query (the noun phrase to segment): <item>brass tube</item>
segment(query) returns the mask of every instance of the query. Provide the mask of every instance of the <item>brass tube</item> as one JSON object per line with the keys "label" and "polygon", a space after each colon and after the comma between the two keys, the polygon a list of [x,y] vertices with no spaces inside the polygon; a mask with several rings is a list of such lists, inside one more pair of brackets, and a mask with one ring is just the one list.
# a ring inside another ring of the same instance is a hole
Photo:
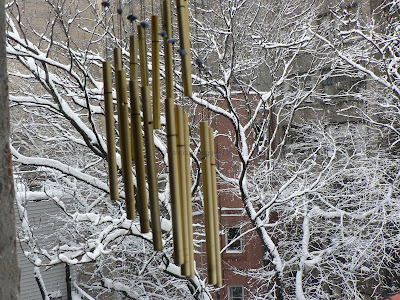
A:
{"label": "brass tube", "polygon": [[[122,133],[121,127],[121,123],[120,119],[122,118],[121,115],[121,111],[120,109],[121,105],[119,102],[121,98],[121,95],[119,95],[120,91],[117,87],[119,86],[118,77],[117,75],[116,77],[117,71],[122,70],[122,52],[121,48],[115,48],[114,51],[114,62],[115,78],[115,82],[117,98],[117,107],[118,123],[118,127],[120,143],[121,145],[121,131]],[[124,173],[122,169],[122,176],[124,176]],[[123,169],[123,164],[122,167]]]}
{"label": "brass tube", "polygon": [[192,205],[191,188],[192,184],[191,179],[191,172],[190,155],[189,128],[188,115],[184,112],[184,120],[185,153],[185,165],[186,173],[185,177],[186,181],[187,197],[187,205],[188,227],[189,254],[189,273],[188,278],[194,278],[194,255],[193,232],[193,226]]}
{"label": "brass tube", "polygon": [[[138,43],[137,36],[131,35],[130,38],[130,70],[129,68],[130,74],[130,81],[137,81],[138,79],[138,64],[137,51]],[[135,142],[135,138],[136,138],[133,132],[133,130],[131,130],[131,143],[132,159],[135,159],[135,148],[136,150]],[[133,127],[132,122],[133,124],[133,115],[132,104],[132,100],[134,96],[131,93],[131,128]],[[139,91],[137,94],[138,98],[139,93]]]}
{"label": "brass tube", "polygon": [[209,127],[210,155],[211,174],[212,182],[212,193],[213,197],[212,200],[214,222],[215,238],[215,245],[216,267],[216,273],[217,279],[216,286],[221,288],[222,284],[222,271],[220,249],[220,241],[219,226],[218,203],[218,199],[216,177],[216,168],[215,153],[215,149],[213,129]]}
{"label": "brass tube", "polygon": [[[141,231],[142,233],[146,233],[150,230],[148,210],[147,199],[144,197],[138,197],[137,200],[138,209],[140,221]],[[147,99],[142,90],[142,105],[144,105],[144,102],[148,100]],[[146,138],[146,121],[144,120],[145,140],[145,148],[147,147]],[[140,150],[143,151],[143,150],[144,149]],[[145,115],[144,118],[145,120]]]}
{"label": "brass tube", "polygon": [[148,68],[147,61],[147,54],[146,37],[146,33],[144,28],[140,25],[137,26],[138,34],[138,38],[139,42],[138,46],[139,50],[140,65],[141,77],[141,86],[148,86],[149,84]]}
{"label": "brass tube", "polygon": [[[145,170],[145,166],[143,150],[143,141],[141,123],[140,107],[139,90],[139,85],[137,80],[130,80],[129,83],[131,99],[131,112],[132,118],[131,120],[133,136],[135,137],[135,159],[134,157],[136,171],[137,191],[137,200],[139,211],[140,216],[141,232],[148,232],[149,230],[148,220],[147,203],[146,181]],[[141,210],[144,205],[147,211],[143,212]]]}
{"label": "brass tube", "polygon": [[115,48],[114,51],[114,65],[115,71],[123,70],[122,69],[122,52],[121,48]]}
{"label": "brass tube", "polygon": [[188,5],[187,0],[176,0],[179,33],[180,47],[183,51],[181,52],[182,72],[182,77],[184,89],[184,95],[190,97],[192,96],[191,66],[190,44],[189,35]]}
{"label": "brass tube", "polygon": [[174,102],[173,98],[167,98],[165,103],[166,111],[167,148],[168,156],[169,179],[171,200],[172,220],[173,231],[174,253],[174,260],[175,264],[180,265],[184,263],[183,246],[182,225],[180,200],[180,185],[178,165],[177,146],[177,138],[174,106]]}
{"label": "brass tube", "polygon": [[175,109],[176,126],[177,138],[177,144],[178,164],[180,183],[180,191],[181,215],[180,215],[182,222],[183,249],[184,257],[184,262],[181,268],[181,273],[185,276],[190,276],[189,251],[189,241],[188,237],[189,235],[188,224],[187,205],[188,207],[187,199],[186,176],[186,169],[185,146],[184,123],[183,108],[176,106]]}
{"label": "brass tube", "polygon": [[103,62],[103,74],[104,90],[105,112],[106,129],[107,145],[107,157],[109,173],[110,197],[111,200],[118,200],[119,198],[118,186],[117,167],[116,154],[114,120],[114,109],[112,95],[112,84],[111,63],[108,61]]}
{"label": "brass tube", "polygon": [[130,36],[130,80],[138,80],[138,74],[139,76],[138,69],[138,59],[137,55],[138,51],[138,39],[137,35],[134,35]]}
{"label": "brass tube", "polygon": [[[146,156],[146,166],[148,182],[149,191],[149,195],[151,214],[152,227],[154,246],[154,250],[162,250],[161,227],[159,206],[158,195],[158,185],[156,164],[155,157],[155,148],[154,141],[153,124],[151,108],[150,95],[150,86],[144,86],[141,88],[142,96],[142,102],[144,121],[145,144]],[[147,212],[147,205],[146,210]]]}
{"label": "brass tube", "polygon": [[131,166],[132,159],[131,158],[131,153],[129,137],[129,121],[128,119],[129,115],[127,99],[126,82],[126,76],[125,71],[119,70],[116,72],[117,92],[117,101],[120,108],[121,116],[119,119],[121,131],[120,134],[120,140],[121,156],[123,176],[125,191],[126,211],[128,219],[135,219],[135,211],[134,194],[132,173]]}
{"label": "brass tube", "polygon": [[166,98],[174,98],[173,74],[173,49],[172,44],[167,41],[172,38],[171,10],[170,0],[163,0],[163,12],[162,10],[163,18],[162,22],[163,24],[163,30],[164,34],[163,41],[164,39],[165,65],[165,72]]}
{"label": "brass tube", "polygon": [[202,172],[203,185],[204,207],[206,238],[207,259],[208,273],[208,283],[214,285],[217,283],[216,272],[215,243],[214,231],[214,220],[213,213],[212,200],[211,173],[211,169],[209,153],[210,147],[208,126],[207,122],[201,122],[200,125],[201,150]]}
{"label": "brass tube", "polygon": [[154,129],[161,129],[160,116],[160,54],[159,56],[160,51],[159,28],[159,16],[152,16],[151,21],[152,19],[152,27],[151,25],[152,33],[152,87],[153,109],[153,115]]}

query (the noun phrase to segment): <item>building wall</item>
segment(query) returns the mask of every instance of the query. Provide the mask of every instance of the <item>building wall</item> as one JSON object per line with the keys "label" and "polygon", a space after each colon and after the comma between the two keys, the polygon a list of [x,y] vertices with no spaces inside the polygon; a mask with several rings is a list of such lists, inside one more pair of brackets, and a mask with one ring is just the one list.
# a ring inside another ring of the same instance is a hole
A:
{"label": "building wall", "polygon": [[[60,210],[51,199],[42,199],[36,201],[30,200],[26,201],[25,207],[27,210],[28,219],[32,233],[37,239],[39,247],[51,247],[57,245],[57,237],[54,233],[59,229],[62,223],[55,217],[60,214]],[[28,258],[24,255],[24,251],[28,251],[28,247],[21,240],[17,244],[17,252],[19,263],[21,270],[21,287],[20,300],[41,300],[42,298],[38,284],[35,278],[35,267]],[[62,300],[69,299],[67,289],[66,264],[59,264],[50,268],[40,267],[40,272],[44,281],[50,299],[57,299]],[[15,208],[17,230],[17,234],[21,237],[21,214],[16,203]],[[23,193],[17,191],[17,196],[23,201]],[[73,267],[71,267],[72,278],[75,276]]]}

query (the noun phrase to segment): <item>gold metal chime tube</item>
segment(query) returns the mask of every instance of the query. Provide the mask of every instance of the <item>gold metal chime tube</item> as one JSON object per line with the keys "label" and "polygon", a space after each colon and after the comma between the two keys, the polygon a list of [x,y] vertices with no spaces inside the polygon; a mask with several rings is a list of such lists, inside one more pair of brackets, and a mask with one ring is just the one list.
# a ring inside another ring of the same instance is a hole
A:
{"label": "gold metal chime tube", "polygon": [[177,138],[178,164],[179,173],[180,181],[180,194],[181,212],[182,226],[183,246],[184,260],[181,273],[185,276],[190,276],[189,253],[189,241],[188,234],[189,236],[188,214],[187,216],[188,209],[186,181],[186,167],[185,146],[184,123],[184,117],[183,108],[176,106],[175,110]]}
{"label": "gold metal chime tube", "polygon": [[[141,123],[140,107],[139,96],[139,86],[137,80],[130,80],[129,85],[130,85],[131,105],[131,120],[133,136],[135,137],[135,144],[134,142],[135,150],[135,159],[134,157],[136,171],[137,193],[137,200],[139,209],[143,206],[141,203],[147,203],[146,183],[145,168],[144,156],[143,151],[143,141]],[[140,211],[141,220],[141,232],[149,232],[148,215],[147,211],[145,213],[147,220],[143,220],[142,211]]]}
{"label": "gold metal chime tube", "polygon": [[148,66],[147,63],[147,53],[146,38],[145,29],[143,26],[139,25],[137,27],[139,44],[138,47],[139,51],[140,65],[141,85],[144,86],[148,86],[149,84]]}
{"label": "gold metal chime tube", "polygon": [[144,120],[145,144],[146,153],[147,169],[147,174],[149,189],[149,195],[151,214],[152,228],[154,249],[158,251],[162,249],[161,228],[158,193],[158,186],[156,166],[155,159],[155,153],[152,115],[151,111],[150,94],[150,90],[149,86],[142,86],[142,100]]}
{"label": "gold metal chime tube", "polygon": [[115,84],[117,96],[117,105],[118,125],[118,129],[121,134],[121,122],[119,121],[121,117],[120,105],[118,105],[118,93],[120,93],[120,91],[118,89],[119,84],[118,81],[117,72],[118,70],[122,70],[122,50],[119,48],[115,48],[114,51],[114,60],[115,80]]}
{"label": "gold metal chime tube", "polygon": [[216,266],[215,239],[214,218],[213,216],[214,212],[212,202],[213,197],[211,184],[212,186],[211,168],[209,150],[210,152],[210,146],[208,126],[207,122],[201,122],[200,125],[201,150],[202,174],[203,183],[204,205],[206,240],[207,259],[208,275],[208,282],[213,285],[217,284]]}
{"label": "gold metal chime tube", "polygon": [[116,70],[117,94],[117,104],[119,107],[120,114],[119,116],[120,138],[121,159],[123,176],[125,191],[126,211],[128,219],[133,219],[136,217],[135,210],[134,194],[132,173],[131,166],[131,161],[132,163],[129,135],[129,115],[127,99],[126,84],[126,76],[125,72],[121,70]]}
{"label": "gold metal chime tube", "polygon": [[173,233],[174,251],[174,260],[175,264],[180,265],[184,263],[183,240],[181,229],[182,229],[181,210],[181,204],[180,200],[181,196],[179,171],[178,164],[178,156],[177,141],[178,137],[176,123],[174,104],[173,98],[167,98],[165,107],[166,109],[166,118],[167,140],[168,161],[171,201],[171,202]]}
{"label": "gold metal chime tube", "polygon": [[116,153],[114,125],[114,112],[112,94],[112,84],[111,63],[107,61],[103,63],[103,76],[104,88],[105,110],[106,129],[107,145],[107,156],[109,172],[110,198],[112,200],[119,200],[118,185]]}
{"label": "gold metal chime tube", "polygon": [[210,155],[211,174],[212,188],[212,194],[213,218],[214,226],[215,234],[214,232],[215,240],[216,272],[217,279],[216,286],[218,287],[222,287],[222,270],[220,250],[220,239],[219,229],[218,206],[217,184],[216,179],[216,170],[215,149],[213,129],[209,127]]}
{"label": "gold metal chime tube", "polygon": [[138,75],[137,46],[138,42],[136,36],[130,36],[130,73],[131,79],[129,83],[131,104],[131,115],[132,139],[135,139],[134,145],[135,149],[134,154],[135,154],[134,158],[136,171],[137,193],[137,201],[139,208],[141,231],[143,233],[149,232],[149,224],[147,206],[146,180],[145,173],[145,166],[143,150],[143,141],[141,124],[140,105],[139,87],[138,80]]}
{"label": "gold metal chime tube", "polygon": [[188,97],[192,96],[191,66],[190,44],[189,35],[188,5],[187,0],[176,0],[178,23],[179,34],[180,42],[180,50],[182,65],[182,77],[184,89],[184,95]]}
{"label": "gold metal chime tube", "polygon": [[160,53],[159,26],[159,17],[153,15],[151,19],[152,23],[151,22],[152,50],[152,85],[153,107],[153,115],[154,129],[161,129],[160,114],[160,58],[159,51]]}
{"label": "gold metal chime tube", "polygon": [[209,128],[207,122],[201,122],[200,126],[202,165],[203,190],[204,196],[205,218],[206,236],[207,258],[209,283],[219,287],[222,286],[222,276],[220,250],[218,210],[217,196],[216,175],[215,163],[214,144],[213,132],[212,128]]}
{"label": "gold metal chime tube", "polygon": [[191,178],[190,150],[189,143],[189,127],[188,116],[185,112],[183,121],[184,125],[185,161],[186,175],[185,174],[186,182],[186,186],[187,192],[186,194],[188,206],[187,204],[188,228],[188,235],[187,237],[189,245],[189,260],[188,264],[189,274],[186,276],[193,279],[194,275],[194,255],[193,232],[193,223],[192,208],[191,185],[192,185]]}
{"label": "gold metal chime tube", "polygon": [[[138,69],[137,48],[137,43],[138,45],[137,36],[130,36],[130,66],[129,70],[130,76],[130,81],[138,81]],[[136,156],[135,151],[136,147],[135,145],[135,141],[136,137],[134,133],[134,130],[132,128],[131,133],[131,144],[132,158],[134,161]],[[129,82],[131,105],[131,127],[133,127],[132,122],[133,124],[133,117],[134,119],[133,113],[132,106],[133,108],[132,102],[134,98],[135,95],[132,94],[132,91],[130,85],[131,85]],[[137,98],[139,102],[139,92],[137,89]]]}
{"label": "gold metal chime tube", "polygon": [[[161,228],[159,208],[158,189],[157,172],[155,160],[155,150],[153,130],[154,128],[151,106],[150,89],[149,84],[147,62],[147,53],[145,30],[144,26],[139,25],[138,28],[140,62],[142,85],[141,91],[144,123],[145,141],[147,180],[148,178],[149,195],[151,214],[151,219],[153,236],[154,248],[156,250],[162,250]],[[147,202],[146,204],[146,214],[147,212]]]}

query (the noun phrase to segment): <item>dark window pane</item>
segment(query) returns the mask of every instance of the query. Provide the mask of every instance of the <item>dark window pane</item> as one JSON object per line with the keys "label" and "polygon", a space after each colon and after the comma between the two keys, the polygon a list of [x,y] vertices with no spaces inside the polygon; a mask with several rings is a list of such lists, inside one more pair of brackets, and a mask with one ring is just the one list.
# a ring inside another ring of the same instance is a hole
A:
{"label": "dark window pane", "polygon": [[243,287],[241,286],[233,286],[229,287],[229,300],[243,300]]}
{"label": "dark window pane", "polygon": [[240,228],[228,228],[227,231],[227,242],[228,244],[235,240],[229,247],[228,246],[228,250],[237,251],[241,251],[242,249],[241,240],[240,238],[236,240],[235,239],[239,236],[240,236]]}

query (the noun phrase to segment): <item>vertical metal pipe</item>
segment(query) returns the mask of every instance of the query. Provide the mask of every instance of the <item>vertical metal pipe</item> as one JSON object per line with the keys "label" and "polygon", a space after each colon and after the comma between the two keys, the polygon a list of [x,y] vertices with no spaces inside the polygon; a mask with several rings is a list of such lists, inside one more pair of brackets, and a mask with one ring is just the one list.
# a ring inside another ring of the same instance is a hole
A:
{"label": "vertical metal pipe", "polygon": [[114,51],[114,63],[115,71],[122,70],[122,52],[121,48],[115,48]]}
{"label": "vertical metal pipe", "polygon": [[120,141],[121,155],[122,167],[125,191],[126,208],[127,218],[132,219],[136,218],[135,211],[134,194],[132,173],[131,166],[132,161],[129,137],[129,112],[127,100],[126,83],[126,75],[123,70],[116,71],[117,93],[117,101],[120,108],[121,114],[119,120],[121,130],[120,135]]}
{"label": "vertical metal pipe", "polygon": [[179,34],[180,46],[181,50],[182,73],[182,77],[184,89],[184,95],[190,97],[192,96],[191,66],[190,44],[189,35],[188,5],[187,0],[176,0],[178,23]]}
{"label": "vertical metal pipe", "polygon": [[[142,132],[141,123],[140,107],[139,90],[139,85],[137,80],[130,80],[129,83],[131,99],[131,120],[133,136],[135,137],[135,158],[134,158],[136,170],[137,194],[137,201],[139,209],[140,216],[141,230],[143,232],[148,232],[148,223],[147,200],[146,181],[145,170],[144,153]],[[146,207],[146,211],[144,213],[140,210],[144,206]],[[141,204],[145,202],[145,205]]]}
{"label": "vertical metal pipe", "polygon": [[155,150],[153,128],[153,124],[151,108],[150,95],[150,86],[144,86],[141,88],[142,96],[142,102],[144,121],[145,142],[146,156],[146,164],[148,183],[152,225],[153,236],[154,246],[155,250],[162,250],[161,230],[160,215],[159,209],[158,192],[158,187],[157,172],[155,158]]}
{"label": "vertical metal pipe", "polygon": [[139,52],[140,63],[141,79],[141,86],[148,86],[149,84],[148,68],[147,59],[146,33],[145,30],[141,25],[137,25],[139,45],[138,44]]}
{"label": "vertical metal pipe", "polygon": [[160,116],[160,54],[159,56],[160,51],[159,28],[159,16],[152,16],[152,27],[151,25],[152,33],[152,87],[153,109],[153,115],[154,129],[161,129]]}
{"label": "vertical metal pipe", "polygon": [[109,174],[110,196],[111,200],[119,200],[118,185],[117,168],[116,153],[114,125],[114,109],[112,95],[112,84],[111,63],[107,61],[103,63],[103,74],[104,90],[105,112],[106,129],[107,145],[107,155]]}
{"label": "vertical metal pipe", "polygon": [[137,35],[134,35],[130,36],[130,80],[138,80],[138,74],[139,76],[138,69],[138,59],[137,55],[138,51],[138,39]]}
{"label": "vertical metal pipe", "polygon": [[[114,60],[115,80],[115,86],[118,87],[119,85],[118,79],[116,75],[117,73],[117,71],[122,70],[122,50],[119,48],[115,48],[114,51]],[[118,123],[119,139],[121,136],[121,124],[120,120],[121,118],[121,113],[120,109],[121,105],[119,103],[121,97],[119,94],[120,92],[117,87],[116,89],[117,97],[117,107]],[[123,174],[124,174],[123,170],[122,173]]]}
{"label": "vertical metal pipe", "polygon": [[188,224],[187,205],[188,207],[187,199],[186,176],[186,169],[185,146],[184,123],[183,108],[176,106],[175,109],[176,126],[177,138],[178,164],[180,183],[180,191],[181,215],[180,215],[182,222],[183,248],[184,258],[184,262],[181,268],[181,271],[184,276],[190,276],[189,251],[189,241],[188,237],[189,235]]}
{"label": "vertical metal pipe", "polygon": [[170,190],[171,200],[172,216],[174,251],[174,260],[175,264],[180,265],[184,263],[183,246],[182,225],[180,200],[180,185],[178,165],[177,144],[177,137],[174,106],[174,100],[171,98],[167,98],[165,103],[166,111],[167,146]]}
{"label": "vertical metal pipe", "polygon": [[210,158],[212,185],[212,200],[214,224],[215,247],[216,267],[216,273],[217,279],[216,286],[221,288],[222,284],[222,271],[220,249],[220,241],[219,226],[218,203],[218,199],[216,177],[216,171],[215,150],[213,129],[209,127],[210,154]]}
{"label": "vertical metal pipe", "polygon": [[[138,79],[138,64],[137,51],[138,45],[137,36],[131,35],[130,38],[130,70],[129,68],[130,76],[130,81],[137,81]],[[132,159],[135,159],[135,151],[136,147],[135,144],[135,135],[133,134],[133,130],[131,130],[131,143]],[[132,105],[132,99],[133,97],[131,93],[131,128],[133,127],[132,123],[133,117],[132,112],[133,114]]]}
{"label": "vertical metal pipe", "polygon": [[192,188],[191,174],[190,153],[189,128],[188,115],[184,112],[184,126],[185,148],[185,165],[186,173],[185,177],[186,181],[187,197],[187,205],[188,227],[189,254],[189,273],[188,278],[194,278],[194,256],[193,233],[193,224],[192,207],[191,186]]}
{"label": "vertical metal pipe", "polygon": [[206,238],[207,258],[208,274],[208,280],[209,284],[215,285],[217,282],[216,274],[215,255],[214,219],[213,215],[212,198],[212,190],[210,157],[209,153],[210,147],[208,126],[207,122],[201,122],[200,125],[201,150],[202,172],[203,185],[204,207],[205,222]]}
{"label": "vertical metal pipe", "polygon": [[163,39],[164,39],[165,65],[165,72],[166,98],[174,99],[173,73],[173,51],[172,44],[167,41],[172,38],[171,10],[170,0],[163,0],[163,21],[162,19],[164,36]]}

